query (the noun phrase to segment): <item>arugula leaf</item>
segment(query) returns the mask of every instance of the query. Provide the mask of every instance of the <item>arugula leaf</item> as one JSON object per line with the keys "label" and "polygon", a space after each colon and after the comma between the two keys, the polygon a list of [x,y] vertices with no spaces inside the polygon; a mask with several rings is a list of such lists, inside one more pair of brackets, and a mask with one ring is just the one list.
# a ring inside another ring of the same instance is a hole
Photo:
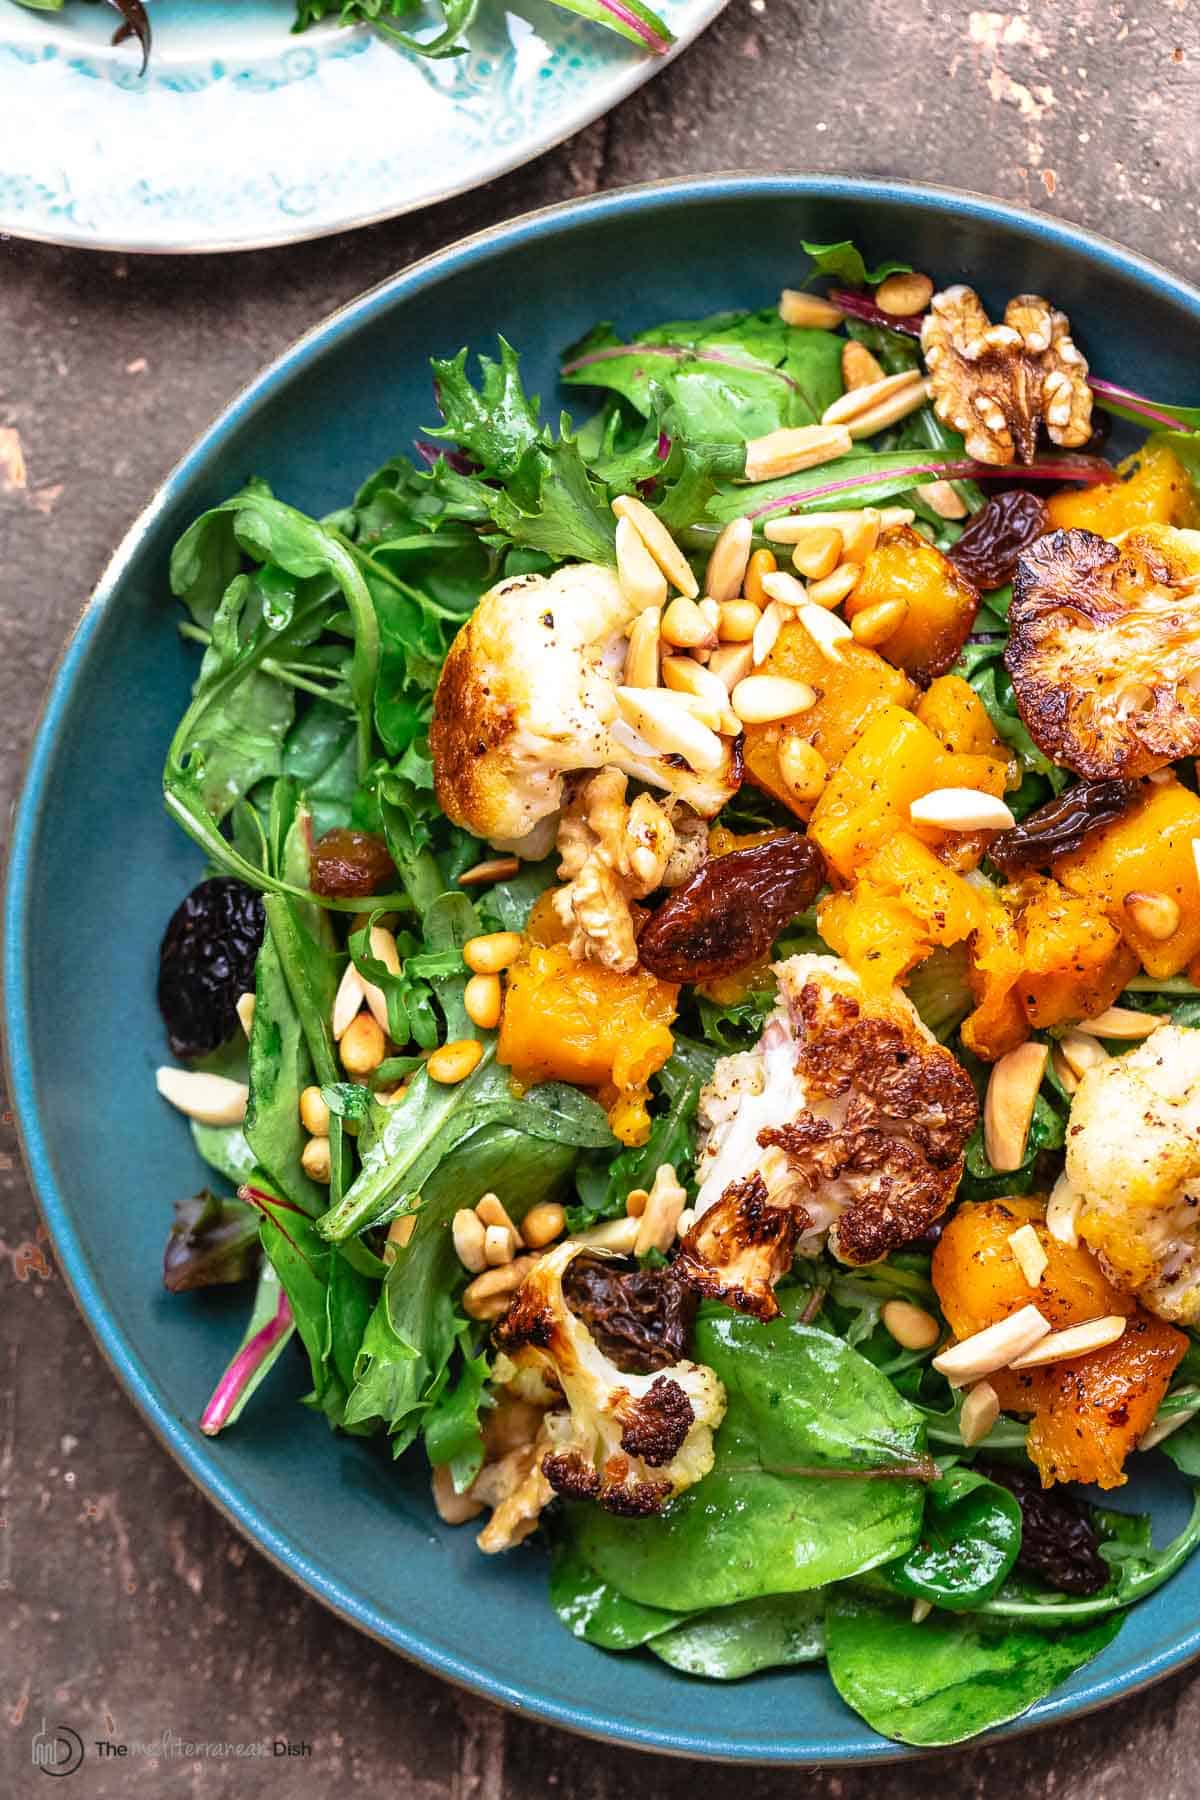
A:
{"label": "arugula leaf", "polygon": [[892,273],[912,273],[911,264],[891,260],[880,263],[876,268],[868,269],[861,253],[850,239],[824,244],[801,241],[801,248],[814,260],[816,272],[852,287],[877,286]]}
{"label": "arugula leaf", "polygon": [[649,1640],[648,1647],[661,1661],[683,1672],[713,1680],[736,1680],[768,1668],[789,1667],[822,1660],[825,1653],[824,1594],[819,1590],[798,1594],[770,1595],[702,1613]]}
{"label": "arugula leaf", "polygon": [[1145,1598],[1172,1577],[1200,1546],[1200,1489],[1194,1494],[1191,1512],[1182,1530],[1160,1550],[1153,1547],[1150,1519],[1093,1507],[1092,1518],[1104,1536],[1099,1553],[1113,1569],[1113,1579],[1099,1594],[1077,1599],[1027,1584],[1012,1584],[1012,1592],[1006,1587],[979,1609],[989,1617],[1039,1626],[1088,1621],[1122,1609]]}
{"label": "arugula leaf", "polygon": [[842,1699],[874,1729],[894,1741],[926,1747],[957,1743],[1022,1714],[1108,1645],[1121,1627],[1119,1614],[1082,1628],[1045,1631],[1012,1626],[1004,1629],[976,1615],[957,1616],[939,1611],[914,1625],[909,1608],[841,1586],[829,1592],[826,1619],[826,1651],[829,1673]]}
{"label": "arugula leaf", "polygon": [[432,1466],[449,1465],[456,1492],[463,1492],[471,1485],[484,1462],[484,1445],[480,1415],[482,1410],[491,1403],[487,1388],[489,1365],[485,1354],[472,1354],[465,1329],[460,1336],[461,1358],[457,1380],[447,1383],[431,1406],[426,1419],[424,1431],[425,1448]]}
{"label": "arugula leaf", "polygon": [[723,1055],[751,1049],[761,1034],[765,1020],[777,1002],[777,991],[773,983],[768,987],[750,990],[733,1003],[719,1003],[703,995],[698,996],[697,1005],[703,1038]]}
{"label": "arugula leaf", "polygon": [[997,1593],[1014,1564],[1021,1544],[1022,1518],[1019,1503],[1009,1491],[970,1468],[953,1468],[927,1487],[920,1538],[903,1556],[884,1568],[884,1577],[896,1591],[953,1611],[973,1610]]}
{"label": "arugula leaf", "polygon": [[322,1192],[304,1172],[300,1158],[308,1138],[299,1118],[299,1096],[312,1080],[312,1063],[298,1011],[287,983],[273,933],[268,924],[256,963],[254,1017],[249,1046],[249,1098],[244,1126],[246,1140],[257,1164],[277,1187],[314,1216],[323,1208]]}
{"label": "arugula leaf", "polygon": [[[282,895],[267,895],[264,901],[268,929],[302,1034],[317,1083],[323,1086],[338,1083],[342,1073],[331,1034],[332,1011],[340,974],[338,957],[312,937],[298,904]],[[334,1114],[330,1122],[331,1181],[329,1198],[339,1202],[347,1180],[348,1151],[341,1118]]]}
{"label": "arugula leaf", "polygon": [[977,1126],[967,1143],[965,1154],[965,1171],[958,1191],[959,1199],[971,1200],[1030,1193],[1036,1184],[1038,1157],[1042,1151],[1060,1149],[1065,1141],[1066,1119],[1061,1100],[1057,1106],[1044,1090],[1036,1099],[1023,1162],[1016,1171],[998,1173],[987,1158],[982,1125]]}
{"label": "arugula leaf", "polygon": [[678,1179],[686,1182],[695,1158],[695,1116],[701,1088],[711,1077],[717,1054],[677,1034],[672,1054],[653,1082],[666,1102],[664,1110],[654,1116],[646,1143],[627,1148],[614,1158],[598,1163],[582,1158],[578,1204],[568,1209],[568,1230],[576,1233],[602,1220],[623,1215],[629,1189],[652,1186],[655,1172],[662,1162],[674,1165]]}
{"label": "arugula leaf", "polygon": [[293,782],[311,814],[313,835],[319,837],[332,828],[349,826],[357,783],[356,730],[354,720],[341,708],[326,701],[315,701],[290,730],[284,742],[281,762],[283,776]]}
{"label": "arugula leaf", "polygon": [[694,1358],[712,1367],[727,1388],[728,1410],[717,1435],[715,1468],[656,1517],[619,1521],[592,1505],[570,1508],[570,1529],[581,1554],[601,1578],[641,1604],[689,1611],[725,1605],[767,1594],[800,1592],[846,1579],[906,1552],[916,1539],[922,1512],[922,1478],[935,1472],[924,1454],[924,1421],[887,1379],[840,1339],[783,1317],[766,1324],[705,1307],[697,1323]]}

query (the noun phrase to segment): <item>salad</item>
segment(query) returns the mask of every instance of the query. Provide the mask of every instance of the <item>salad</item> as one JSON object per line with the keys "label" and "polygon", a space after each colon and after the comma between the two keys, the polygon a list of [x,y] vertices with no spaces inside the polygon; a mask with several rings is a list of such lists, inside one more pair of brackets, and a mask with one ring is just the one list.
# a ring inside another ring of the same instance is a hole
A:
{"label": "salad", "polygon": [[[437,0],[443,24],[433,35],[418,36],[400,28],[398,21],[421,23],[424,0],[295,0],[293,32],[300,33],[317,24],[329,22],[344,26],[369,25],[402,48],[422,56],[437,58],[466,54],[469,48],[468,35],[479,0]],[[552,0],[555,5],[605,27],[655,55],[664,55],[674,45],[674,37],[660,17],[639,0]],[[122,19],[113,36],[114,45],[134,39],[141,50],[143,74],[148,64],[152,46],[152,23],[146,0],[104,0]],[[67,0],[17,0],[19,4],[36,11],[61,12]]]}
{"label": "salad", "polygon": [[[157,991],[174,1060],[157,1077],[214,1173],[213,1188],[177,1205],[164,1263],[170,1290],[245,1282],[247,1327],[199,1422],[204,1433],[253,1429],[290,1340],[330,1426],[429,1462],[437,1513],[544,1580],[562,1626],[595,1646],[719,1681],[823,1659],[840,1697],[883,1735],[916,1746],[952,1743],[1018,1715],[1095,1656],[1200,1543],[1200,1500],[1174,1541],[1155,1544],[1148,1518],[1108,1505],[1139,1455],[1160,1445],[1186,1479],[1200,1476],[1200,795],[1200,411],[1147,400],[1093,374],[1061,310],[1023,294],[993,323],[975,293],[837,244],[807,246],[809,280],[765,310],[593,331],[562,354],[562,380],[595,407],[585,425],[544,423],[512,350],[433,361],[438,422],[320,522],[253,481],[183,533],[169,573],[200,671],[164,766],[166,809],[206,854],[208,872],[166,925]],[[1113,421],[1134,449],[1106,452]]]}

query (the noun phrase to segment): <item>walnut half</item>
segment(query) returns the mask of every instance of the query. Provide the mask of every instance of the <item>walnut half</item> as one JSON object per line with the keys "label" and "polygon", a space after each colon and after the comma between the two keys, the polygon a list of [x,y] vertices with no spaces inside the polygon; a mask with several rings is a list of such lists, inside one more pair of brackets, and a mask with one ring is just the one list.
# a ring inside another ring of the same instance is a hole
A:
{"label": "walnut half", "polygon": [[992,324],[974,289],[958,284],[934,296],[922,327],[921,341],[930,378],[932,403],[938,418],[963,434],[967,454],[979,461],[999,465],[1016,459],[1027,464],[1035,459],[1039,423],[1044,422],[1052,442],[1063,447],[1080,447],[1090,439],[1092,399],[1086,360],[1071,339],[1068,317],[1037,295],[1021,295],[1009,301],[1002,324]]}

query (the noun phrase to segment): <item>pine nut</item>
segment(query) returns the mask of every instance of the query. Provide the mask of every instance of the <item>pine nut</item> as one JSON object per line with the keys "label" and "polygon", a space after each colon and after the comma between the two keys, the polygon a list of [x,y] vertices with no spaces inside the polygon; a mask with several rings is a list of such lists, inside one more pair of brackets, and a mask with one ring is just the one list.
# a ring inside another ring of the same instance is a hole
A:
{"label": "pine nut", "polygon": [[941,518],[948,520],[958,520],[966,517],[969,509],[950,481],[936,480],[918,486],[915,491],[918,497]]}
{"label": "pine nut", "polygon": [[462,954],[465,964],[474,974],[497,974],[511,966],[519,957],[522,946],[522,939],[519,933],[509,931],[478,935],[464,943]]}
{"label": "pine nut", "polygon": [[700,590],[686,559],[667,529],[645,503],[635,496],[625,495],[612,500],[612,509],[619,519],[626,519],[634,526],[650,555],[668,581],[687,597],[694,599]]}
{"label": "pine nut", "polygon": [[659,605],[646,606],[633,622],[629,630],[624,672],[624,685],[649,688],[658,685],[662,613]]}
{"label": "pine nut", "polygon": [[910,1617],[913,1625],[919,1625],[929,1617],[933,1610],[933,1603],[924,1597],[918,1597],[913,1599]]}
{"label": "pine nut", "polygon": [[750,482],[763,481],[802,471],[848,454],[853,442],[850,431],[841,425],[824,421],[820,424],[793,428],[782,428],[746,443],[745,478]]}
{"label": "pine nut", "polygon": [[436,1511],[442,1522],[450,1526],[462,1525],[478,1517],[485,1509],[481,1503],[469,1497],[469,1492],[459,1493],[455,1491],[450,1464],[436,1466],[432,1472],[431,1487]]}
{"label": "pine nut", "polygon": [[541,1202],[531,1208],[522,1222],[521,1233],[525,1243],[530,1249],[542,1249],[563,1235],[566,1224],[565,1210],[560,1204],[553,1202]]}
{"label": "pine nut", "polygon": [[796,540],[792,556],[793,565],[800,574],[812,580],[818,580],[833,573],[842,557],[842,535],[838,529],[817,526]]}
{"label": "pine nut", "polygon": [[1024,1353],[1011,1359],[1009,1366],[1015,1369],[1040,1366],[1091,1353],[1117,1341],[1125,1332],[1126,1320],[1123,1315],[1108,1315],[1083,1324],[1050,1333]]}
{"label": "pine nut", "polygon": [[1026,1144],[1035,1104],[1048,1057],[1047,1045],[1030,1041],[1001,1057],[994,1066],[989,1079],[984,1108],[984,1133],[986,1154],[993,1167],[1001,1174],[1016,1171],[1024,1161]]}
{"label": "pine nut", "polygon": [[[774,554],[768,549],[755,550],[750,557],[744,582],[744,597],[761,610],[765,607],[768,598],[762,586],[763,577],[777,569],[778,565]],[[1200,850],[1197,854],[1198,869],[1200,867]],[[1195,840],[1196,844],[1200,846],[1200,840]]]}
{"label": "pine nut", "polygon": [[844,343],[841,354],[841,372],[844,387],[847,391],[876,384],[886,376],[882,366],[864,344],[852,339]]}
{"label": "pine nut", "polygon": [[683,597],[676,597],[667,607],[662,616],[661,625],[662,636],[666,643],[678,648],[715,647],[717,640],[715,631],[694,601]]}
{"label": "pine nut", "polygon": [[1123,903],[1133,925],[1146,936],[1160,942],[1168,940],[1178,931],[1181,919],[1181,910],[1175,899],[1165,892],[1135,890],[1126,894]]}
{"label": "pine nut", "polygon": [[829,575],[809,585],[807,595],[810,603],[831,610],[841,604],[854,589],[862,572],[859,564],[847,561],[843,563]]}
{"label": "pine nut", "polygon": [[835,331],[841,323],[844,316],[839,308],[829,300],[804,291],[785,288],[781,293],[778,305],[779,316],[787,326]]}
{"label": "pine nut", "polygon": [[515,1253],[516,1241],[514,1233],[506,1226],[487,1225],[485,1229],[485,1256],[488,1266],[493,1267],[506,1265],[512,1261]]}
{"label": "pine nut", "polygon": [[1007,1242],[1021,1270],[1026,1283],[1032,1288],[1038,1287],[1048,1265],[1048,1257],[1042,1245],[1036,1229],[1032,1223],[1026,1223],[1007,1236]]}
{"label": "pine nut", "polygon": [[711,553],[706,572],[705,593],[720,604],[732,601],[740,594],[752,546],[753,526],[749,518],[740,518],[730,522],[721,532]]}
{"label": "pine nut", "polygon": [[807,683],[769,675],[751,675],[738,684],[731,696],[733,709],[744,724],[771,723],[810,710],[816,703],[816,693]]}
{"label": "pine nut", "polygon": [[961,1387],[1010,1365],[1015,1357],[1021,1355],[1050,1333],[1050,1324],[1034,1305],[1027,1305],[988,1327],[951,1346],[932,1359],[932,1366],[945,1375],[952,1387]]}
{"label": "pine nut", "polygon": [[499,1023],[502,1007],[502,990],[500,978],[497,974],[475,974],[467,981],[463,998],[464,1009],[470,1021],[480,1029],[493,1030]]}
{"label": "pine nut", "polygon": [[937,1319],[923,1308],[902,1300],[890,1300],[882,1307],[880,1316],[886,1330],[902,1348],[915,1351],[932,1348],[941,1336],[941,1328]]}
{"label": "pine nut", "polygon": [[759,609],[743,598],[721,604],[718,628],[718,637],[722,643],[743,643],[751,640],[760,615]]}
{"label": "pine nut", "polygon": [[343,973],[335,997],[332,1013],[331,1029],[335,1042],[340,1039],[360,1012],[365,1001],[364,983],[351,961]]}
{"label": "pine nut", "polygon": [[481,887],[490,882],[506,882],[520,873],[520,861],[514,857],[491,857],[485,862],[477,862],[475,868],[465,869],[459,877],[459,887]]}
{"label": "pine nut", "polygon": [[996,1390],[984,1379],[972,1387],[964,1400],[959,1419],[959,1433],[964,1446],[971,1447],[984,1441],[990,1434],[999,1419],[1000,1407]]}
{"label": "pine nut", "polygon": [[894,316],[908,317],[926,310],[934,293],[933,283],[928,276],[916,272],[891,274],[874,292],[875,303],[881,310]]}
{"label": "pine nut", "polygon": [[238,998],[235,1008],[240,1025],[247,1040],[251,1037],[256,1004],[256,995],[252,992],[245,992]]}
{"label": "pine nut", "polygon": [[762,586],[770,600],[790,608],[804,604],[808,597],[808,591],[803,583],[785,571],[764,574]]}
{"label": "pine nut", "polygon": [[824,757],[812,744],[796,732],[785,732],[778,748],[778,764],[781,777],[790,794],[801,804],[815,803],[824,789],[828,776],[828,766]]}
{"label": "pine nut", "polygon": [[853,636],[859,642],[869,647],[876,647],[891,637],[904,621],[909,610],[907,599],[897,596],[866,607],[856,614],[850,621]]}
{"label": "pine nut", "polygon": [[481,1196],[474,1209],[476,1214],[486,1226],[497,1226],[509,1230],[515,1239],[520,1235],[517,1227],[498,1196],[492,1191]]}
{"label": "pine nut", "polygon": [[398,1250],[406,1248],[411,1240],[416,1228],[417,1220],[415,1212],[394,1218],[389,1225],[382,1259],[389,1263],[393,1261]]}
{"label": "pine nut", "polygon": [[313,1181],[326,1185],[331,1180],[331,1148],[328,1136],[312,1136],[304,1145],[300,1159],[303,1170]]}
{"label": "pine nut", "polygon": [[321,1096],[321,1088],[311,1084],[302,1091],[299,1102],[299,1116],[304,1129],[313,1136],[327,1136],[330,1129],[331,1111]]}
{"label": "pine nut", "polygon": [[649,1197],[648,1190],[639,1187],[630,1190],[626,1199],[626,1213],[628,1217],[639,1219],[643,1216]]}
{"label": "pine nut", "polygon": [[462,1208],[455,1213],[452,1222],[452,1240],[459,1262],[471,1273],[480,1273],[488,1266],[485,1247],[486,1226],[473,1209]]}
{"label": "pine nut", "polygon": [[1108,1008],[1093,1019],[1080,1022],[1077,1029],[1081,1033],[1099,1038],[1134,1041],[1148,1037],[1165,1022],[1164,1015],[1140,1012],[1130,1009],[1113,1006]]}
{"label": "pine nut", "polygon": [[[786,515],[766,520],[763,527],[764,534],[769,541],[794,544],[811,531],[818,529],[834,529],[840,532],[853,530],[861,515],[859,511],[843,510]],[[913,509],[886,507],[878,510],[880,529],[885,530],[897,525],[911,525],[915,519]]]}
{"label": "pine nut", "polygon": [[613,1251],[617,1254],[632,1254],[640,1227],[640,1218],[627,1216],[608,1221],[576,1235],[573,1241],[587,1248]]}
{"label": "pine nut", "polygon": [[1068,1066],[1078,1080],[1082,1080],[1088,1069],[1108,1061],[1108,1054],[1097,1040],[1081,1030],[1074,1028],[1064,1033],[1057,1046]]}
{"label": "pine nut", "polygon": [[954,831],[999,830],[1010,828],[1015,822],[1013,815],[1004,801],[977,790],[966,788],[936,789],[912,802],[909,809],[912,822]]}
{"label": "pine nut", "polygon": [[841,618],[817,605],[807,604],[798,610],[797,618],[822,653],[829,661],[842,662],[840,644],[844,641],[852,641],[852,630]]}
{"label": "pine nut", "polygon": [[[1166,1439],[1197,1416],[1200,1407],[1189,1407],[1156,1420],[1137,1442],[1137,1450],[1144,1452],[1154,1449]],[[1177,1393],[1191,1391],[1180,1388]]]}
{"label": "pine nut", "polygon": [[876,545],[880,530],[880,514],[875,508],[864,508],[857,516],[857,524],[843,531],[843,558],[847,563],[862,564]]}
{"label": "pine nut", "polygon": [[184,1114],[200,1123],[216,1126],[236,1125],[244,1120],[249,1094],[247,1085],[221,1076],[163,1065],[156,1072],[156,1086],[159,1094]]}
{"label": "pine nut", "polygon": [[[764,610],[756,627],[751,644],[752,662],[755,667],[761,665],[773,651],[785,623],[791,615],[790,609],[781,601],[771,600]],[[767,576],[766,580],[778,581],[780,576]]]}
{"label": "pine nut", "polygon": [[385,1034],[371,1013],[361,1011],[343,1034],[339,1046],[339,1053],[344,1068],[350,1075],[369,1075],[383,1062],[386,1052]]}
{"label": "pine nut", "polygon": [[520,872],[520,860],[512,856],[484,860],[458,876],[458,886],[467,887],[488,884],[511,878]]}
{"label": "pine nut", "polygon": [[650,607],[660,607],[665,604],[668,591],[667,579],[650,553],[635,525],[628,518],[620,517],[617,522],[615,535],[618,583],[628,604],[640,610]]}
{"label": "pine nut", "polygon": [[664,659],[662,669],[664,683],[669,690],[697,698],[716,708],[719,715],[728,705],[728,692],[719,678],[687,656],[672,656]]}
{"label": "pine nut", "polygon": [[699,610],[709,625],[714,637],[718,629],[720,617],[720,603],[709,596],[701,599],[697,602]]}
{"label": "pine nut", "polygon": [[717,734],[694,718],[685,704],[683,696],[668,690],[619,687],[614,693],[623,717],[659,753],[681,755],[697,773],[714,773],[723,765],[727,752]]}
{"label": "pine nut", "polygon": [[[461,1303],[468,1316],[479,1318],[489,1316],[484,1312],[476,1309],[511,1295],[519,1288],[535,1264],[537,1258],[527,1255],[518,1257],[508,1264],[487,1269],[465,1288],[461,1297]],[[508,1310],[505,1305],[499,1310]]]}
{"label": "pine nut", "polygon": [[452,1041],[436,1049],[427,1060],[426,1067],[430,1079],[444,1085],[454,1085],[466,1079],[478,1065],[483,1053],[483,1047],[476,1039],[462,1039]]}
{"label": "pine nut", "polygon": [[1073,1190],[1064,1171],[1057,1179],[1047,1205],[1046,1224],[1049,1234],[1055,1241],[1075,1248],[1079,1243],[1077,1225],[1083,1197]]}
{"label": "pine nut", "polygon": [[1055,1077],[1068,1097],[1073,1097],[1077,1091],[1079,1083],[1078,1078],[1068,1064],[1059,1045],[1055,1044],[1051,1050],[1050,1065]]}
{"label": "pine nut", "polygon": [[920,373],[914,371],[885,377],[883,381],[843,395],[826,409],[822,423],[846,431],[853,441],[868,437],[910,415],[925,403],[928,393],[927,383]]}
{"label": "pine nut", "polygon": [[[391,975],[397,975],[402,971],[396,942],[393,932],[382,926],[371,927],[369,938],[370,955],[385,965]],[[372,1016],[385,1034],[389,1028],[387,1001],[383,992],[376,984],[364,979],[362,984],[364,998]]]}
{"label": "pine nut", "polygon": [[663,1164],[658,1167],[642,1218],[634,1249],[634,1255],[643,1256],[655,1249],[664,1255],[675,1239],[678,1222],[686,1204],[686,1191],[677,1179],[673,1165]]}
{"label": "pine nut", "polygon": [[754,663],[752,643],[744,642],[722,647],[713,652],[707,667],[709,673],[721,681],[728,693],[742,679],[751,673]]}

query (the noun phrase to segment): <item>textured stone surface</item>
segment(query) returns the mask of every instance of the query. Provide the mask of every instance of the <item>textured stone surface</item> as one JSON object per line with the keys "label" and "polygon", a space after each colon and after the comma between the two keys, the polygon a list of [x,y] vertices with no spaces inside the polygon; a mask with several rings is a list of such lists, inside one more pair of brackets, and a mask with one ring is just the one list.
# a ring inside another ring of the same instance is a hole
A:
{"label": "textured stone surface", "polygon": [[[918,0],[735,0],[722,20],[668,72],[569,145],[492,187],[424,215],[319,244],[227,259],[136,260],[0,242],[0,794],[6,814],[40,693],[64,638],[110,549],[163,473],[239,386],[320,315],[422,253],[531,206],[638,180],[729,167],[879,173],[971,186],[1087,223],[1191,275],[1197,272],[1200,68],[1194,4],[1094,0],[1001,13]],[[679,1800],[695,1791],[696,1769],[584,1742],[506,1716],[385,1654],[316,1607],[234,1535],[152,1442],[109,1375],[39,1241],[37,1219],[6,1119],[0,1149],[0,1794],[44,1792],[30,1757],[40,1716],[73,1720],[85,1736],[307,1739],[312,1759],[262,1763],[87,1761],[71,1794],[225,1797],[394,1793],[406,1800],[615,1800],[631,1790]],[[1199,1795],[1200,1682],[1184,1675],[1066,1729],[891,1770],[804,1775],[708,1769],[701,1778],[714,1800],[781,1800],[803,1784],[819,1800],[918,1799],[933,1776],[946,1797],[1052,1793],[1066,1800]]]}

